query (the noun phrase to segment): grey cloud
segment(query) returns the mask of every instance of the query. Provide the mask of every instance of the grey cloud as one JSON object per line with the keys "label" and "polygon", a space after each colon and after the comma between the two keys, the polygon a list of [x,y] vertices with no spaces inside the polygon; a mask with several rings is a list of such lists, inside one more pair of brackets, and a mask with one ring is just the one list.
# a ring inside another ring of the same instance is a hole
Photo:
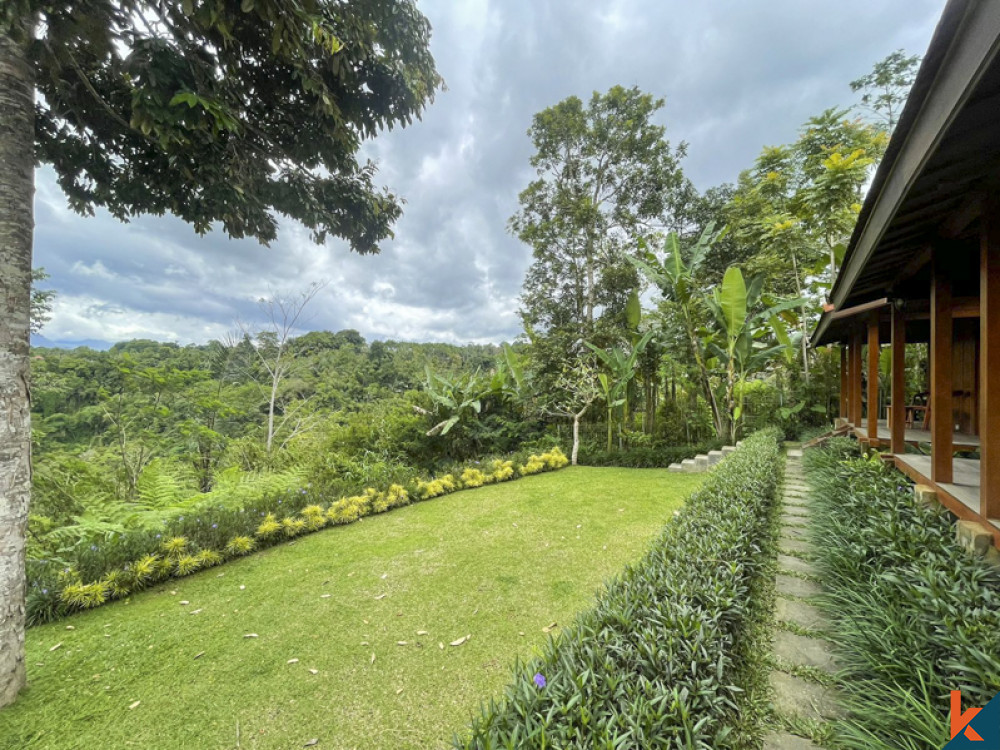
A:
{"label": "grey cloud", "polygon": [[408,201],[393,240],[379,257],[355,257],[338,241],[316,248],[302,228],[286,221],[271,249],[250,240],[230,240],[218,231],[202,237],[173,217],[143,217],[125,226],[100,211],[93,219],[72,215],[45,168],[38,173],[36,265],[46,265],[63,299],[45,333],[51,338],[109,338],[116,333],[201,341],[229,328],[235,318],[255,319],[256,299],[272,290],[295,290],[324,278],[330,282],[314,305],[313,328],[357,328],[366,336],[463,342],[511,339],[518,333],[517,296],[532,254],[506,231],[506,222],[517,206],[517,195],[531,177],[527,131],[533,114],[571,94],[586,98],[617,83],[635,85],[668,100],[661,118],[673,143],[689,142],[685,171],[700,189],[736,178],[765,144],[789,142],[805,119],[827,107],[853,100],[847,84],[894,48],[923,52],[943,4],[939,0],[815,2],[776,0],[770,2],[626,0],[588,4],[563,0],[428,0],[420,5],[435,27],[432,48],[448,87],[414,126],[382,135],[363,149],[380,167],[380,181]]}

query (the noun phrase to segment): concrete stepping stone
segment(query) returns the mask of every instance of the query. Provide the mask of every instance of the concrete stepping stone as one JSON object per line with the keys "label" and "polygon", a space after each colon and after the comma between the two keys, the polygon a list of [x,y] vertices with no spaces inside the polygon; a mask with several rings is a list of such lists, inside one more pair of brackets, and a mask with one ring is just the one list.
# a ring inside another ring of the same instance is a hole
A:
{"label": "concrete stepping stone", "polygon": [[804,738],[792,734],[772,732],[765,736],[763,746],[764,750],[819,750],[819,746]]}
{"label": "concrete stepping stone", "polygon": [[779,546],[781,550],[793,553],[812,553],[814,549],[811,544],[807,541],[799,539],[785,539],[779,539]]}
{"label": "concrete stepping stone", "polygon": [[695,463],[696,471],[701,472],[707,471],[709,467],[709,459],[707,455],[702,454],[695,456]]}
{"label": "concrete stepping stone", "polygon": [[797,557],[782,554],[778,554],[778,564],[780,568],[794,572],[810,575],[816,575],[815,568],[808,562]]}
{"label": "concrete stepping stone", "polygon": [[775,634],[774,654],[787,663],[802,666],[813,667],[832,674],[837,672],[833,654],[827,641],[820,639],[801,635],[784,630],[778,630]]}
{"label": "concrete stepping stone", "polygon": [[822,594],[823,590],[817,583],[791,576],[779,573],[776,578],[776,590],[781,594],[801,598],[805,598]]}
{"label": "concrete stepping stone", "polygon": [[805,519],[809,515],[809,511],[807,507],[803,505],[787,506],[783,510],[783,514]]}
{"label": "concrete stepping stone", "polygon": [[774,708],[782,714],[820,721],[828,719],[838,719],[845,718],[846,714],[839,702],[836,691],[806,680],[773,670],[770,676],[770,684],[774,694]]}
{"label": "concrete stepping stone", "polygon": [[728,455],[732,454],[738,449],[734,446],[723,446],[721,450],[722,450],[723,454]]}
{"label": "concrete stepping stone", "polygon": [[721,450],[714,450],[708,452],[708,460],[710,465],[715,465],[722,461],[725,455]]}
{"label": "concrete stepping stone", "polygon": [[784,528],[803,529],[807,528],[806,523],[808,517],[801,515],[794,515],[786,513],[783,513],[780,520]]}
{"label": "concrete stepping stone", "polygon": [[679,463],[672,463],[668,468],[668,472],[679,473],[684,471],[684,467]]}
{"label": "concrete stepping stone", "polygon": [[783,525],[781,529],[780,539],[796,540],[808,540],[807,528],[803,526]]}
{"label": "concrete stepping stone", "polygon": [[802,449],[788,449],[787,454],[788,458],[793,459],[797,459],[802,457],[803,453]]}
{"label": "concrete stepping stone", "polygon": [[782,622],[793,623],[805,629],[816,631],[824,631],[828,620],[819,609],[800,600],[778,597],[776,601],[775,614],[776,619]]}
{"label": "concrete stepping stone", "polygon": [[697,470],[694,459],[684,459],[681,463],[683,471],[687,473],[696,473]]}

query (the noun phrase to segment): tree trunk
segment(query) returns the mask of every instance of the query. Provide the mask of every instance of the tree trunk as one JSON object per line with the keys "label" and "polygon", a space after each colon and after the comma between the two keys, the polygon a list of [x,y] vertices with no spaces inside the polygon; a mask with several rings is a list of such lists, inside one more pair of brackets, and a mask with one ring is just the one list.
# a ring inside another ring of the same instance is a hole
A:
{"label": "tree trunk", "polygon": [[576,466],[578,460],[579,438],[579,423],[583,412],[581,412],[573,415],[573,441],[571,455],[571,465]]}
{"label": "tree trunk", "polygon": [[[802,307],[802,315],[800,320],[801,340],[801,349],[803,365],[803,376],[806,385],[809,385],[810,375],[808,357],[808,340],[807,311],[804,304]],[[800,298],[803,296],[799,274],[797,266],[796,257],[793,252],[792,259],[797,294]]]}
{"label": "tree trunk", "polygon": [[25,541],[31,481],[30,456],[30,422],[28,381],[29,329],[34,177],[34,114],[32,73],[22,46],[0,31],[0,708],[14,701],[26,680],[24,642],[25,620]]}

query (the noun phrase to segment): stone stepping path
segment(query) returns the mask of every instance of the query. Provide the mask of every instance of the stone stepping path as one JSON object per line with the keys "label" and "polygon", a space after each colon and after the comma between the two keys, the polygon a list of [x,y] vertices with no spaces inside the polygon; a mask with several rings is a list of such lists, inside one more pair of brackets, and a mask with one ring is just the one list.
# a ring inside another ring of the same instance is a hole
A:
{"label": "stone stepping path", "polygon": [[764,738],[764,750],[810,750],[820,747],[810,740],[787,731],[790,726],[802,726],[802,720],[824,723],[845,717],[836,689],[830,686],[831,679],[816,678],[812,675],[835,675],[837,669],[830,644],[822,637],[827,623],[824,613],[809,601],[824,591],[815,579],[816,571],[810,560],[813,549],[809,534],[810,491],[800,464],[801,451],[788,451],[785,482],[783,489],[776,592],[774,644],[775,667],[769,675],[776,721]]}

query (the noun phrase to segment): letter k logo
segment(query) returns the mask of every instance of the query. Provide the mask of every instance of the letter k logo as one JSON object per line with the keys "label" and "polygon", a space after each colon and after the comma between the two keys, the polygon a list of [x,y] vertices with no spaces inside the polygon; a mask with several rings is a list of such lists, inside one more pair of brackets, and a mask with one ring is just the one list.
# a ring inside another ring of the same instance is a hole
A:
{"label": "letter k logo", "polygon": [[951,738],[956,737],[958,733],[963,731],[966,738],[971,741],[982,742],[983,738],[971,727],[968,726],[969,722],[982,710],[979,708],[970,708],[964,713],[961,712],[961,692],[952,690],[950,694],[951,700],[950,720],[951,724]]}

